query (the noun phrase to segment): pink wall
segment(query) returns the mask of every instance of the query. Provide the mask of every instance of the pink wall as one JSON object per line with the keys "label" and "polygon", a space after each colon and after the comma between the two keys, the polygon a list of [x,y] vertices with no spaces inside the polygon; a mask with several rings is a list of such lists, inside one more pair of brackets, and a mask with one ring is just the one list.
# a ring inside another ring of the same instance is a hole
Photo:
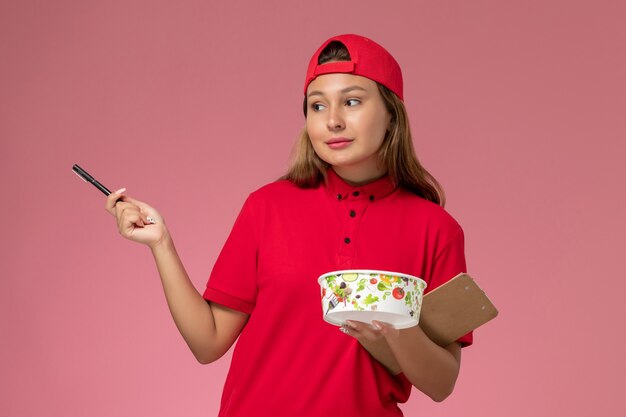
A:
{"label": "pink wall", "polygon": [[446,187],[449,210],[466,229],[468,268],[499,307],[500,317],[475,333],[476,345],[464,351],[462,372],[454,394],[441,405],[416,392],[404,407],[407,416],[612,416],[624,409],[621,377],[626,371],[622,356],[625,279],[617,260],[624,256],[625,208],[624,180],[626,7],[624,1],[519,1],[394,2],[385,10],[379,2],[321,0],[317,2],[273,1],[255,2],[69,1],[4,1],[0,3],[0,178],[2,185],[0,310],[0,416],[215,416],[229,359],[207,366],[196,364],[170,318],[149,250],[121,238],[103,207],[103,196],[70,173],[77,162],[112,188],[126,186],[129,193],[154,205],[166,216],[189,274],[200,290],[246,194],[283,173],[292,142],[302,125],[301,90],[306,63],[321,41],[334,34],[352,32],[369,36],[387,47],[399,60],[405,75],[405,95],[421,160]]}

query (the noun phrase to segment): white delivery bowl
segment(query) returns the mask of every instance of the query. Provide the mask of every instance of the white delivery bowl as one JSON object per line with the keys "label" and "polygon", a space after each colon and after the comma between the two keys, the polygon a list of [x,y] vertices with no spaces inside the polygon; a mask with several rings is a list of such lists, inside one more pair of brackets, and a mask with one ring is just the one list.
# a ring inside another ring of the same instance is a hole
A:
{"label": "white delivery bowl", "polygon": [[326,273],[319,277],[318,282],[321,288],[321,296],[324,321],[341,327],[348,320],[358,321],[370,323],[374,320],[388,323],[399,329],[411,327],[418,324],[424,290],[427,285],[422,279],[402,273],[373,270],[343,270]]}

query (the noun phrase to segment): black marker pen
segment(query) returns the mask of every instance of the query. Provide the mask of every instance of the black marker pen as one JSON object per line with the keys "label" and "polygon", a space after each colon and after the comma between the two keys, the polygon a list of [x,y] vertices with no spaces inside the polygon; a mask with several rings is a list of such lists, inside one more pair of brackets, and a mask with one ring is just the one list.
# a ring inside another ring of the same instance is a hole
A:
{"label": "black marker pen", "polygon": [[[76,164],[74,164],[72,168],[73,172],[74,172],[81,178],[86,182],[90,183],[98,189],[108,197],[112,192],[96,180],[89,174]],[[155,224],[156,220],[153,218],[148,216],[147,219],[150,224]],[[118,199],[115,203],[122,201]]]}
{"label": "black marker pen", "polygon": [[73,171],[86,182],[90,183],[97,188],[107,196],[111,194],[111,191],[104,186],[96,180],[89,174],[76,164],[74,164],[72,168]]}

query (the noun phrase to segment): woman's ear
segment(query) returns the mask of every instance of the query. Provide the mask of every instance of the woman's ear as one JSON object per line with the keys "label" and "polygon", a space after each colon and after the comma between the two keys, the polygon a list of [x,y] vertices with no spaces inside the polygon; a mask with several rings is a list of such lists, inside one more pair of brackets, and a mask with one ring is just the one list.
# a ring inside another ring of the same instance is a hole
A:
{"label": "woman's ear", "polygon": [[389,122],[387,128],[387,132],[391,132],[392,130],[395,126],[395,119],[392,117]]}

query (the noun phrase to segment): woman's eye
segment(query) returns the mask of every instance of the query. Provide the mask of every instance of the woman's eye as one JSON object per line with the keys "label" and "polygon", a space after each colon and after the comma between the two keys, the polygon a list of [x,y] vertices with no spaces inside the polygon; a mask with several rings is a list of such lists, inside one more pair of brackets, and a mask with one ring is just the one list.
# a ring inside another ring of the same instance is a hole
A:
{"label": "woman's eye", "polygon": [[319,111],[321,106],[322,108],[323,106],[324,105],[317,103],[315,103],[311,105],[311,107],[313,110],[314,111]]}
{"label": "woman's eye", "polygon": [[360,103],[360,100],[356,99],[348,99],[347,102],[348,103],[352,102],[359,103]]}

